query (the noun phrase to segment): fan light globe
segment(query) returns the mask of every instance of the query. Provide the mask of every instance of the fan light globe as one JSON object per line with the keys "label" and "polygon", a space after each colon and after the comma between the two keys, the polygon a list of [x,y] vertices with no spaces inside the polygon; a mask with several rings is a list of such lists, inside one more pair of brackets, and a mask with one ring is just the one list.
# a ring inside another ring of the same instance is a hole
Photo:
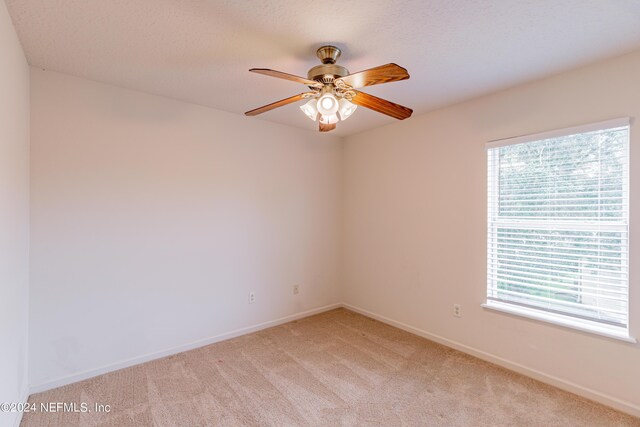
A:
{"label": "fan light globe", "polygon": [[335,114],[331,115],[322,115],[320,119],[320,122],[324,124],[334,124],[338,122],[339,120],[338,116]]}
{"label": "fan light globe", "polygon": [[316,121],[318,113],[318,111],[316,107],[316,99],[312,99],[303,105],[299,107],[304,113],[305,115],[314,121]]}
{"label": "fan light globe", "polygon": [[340,118],[343,121],[350,117],[355,111],[357,107],[358,106],[343,98],[339,100],[339,110],[338,110]]}
{"label": "fan light globe", "polygon": [[338,101],[334,95],[330,93],[326,93],[320,97],[317,102],[317,110],[324,116],[330,116],[335,114],[338,110],[339,106]]}

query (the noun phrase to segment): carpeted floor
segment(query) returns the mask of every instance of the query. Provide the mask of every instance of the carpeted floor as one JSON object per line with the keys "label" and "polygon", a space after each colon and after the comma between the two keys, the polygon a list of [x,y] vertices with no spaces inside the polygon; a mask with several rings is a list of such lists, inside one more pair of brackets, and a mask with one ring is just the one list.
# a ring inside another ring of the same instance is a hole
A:
{"label": "carpeted floor", "polygon": [[95,378],[31,396],[28,402],[85,402],[91,410],[95,403],[111,405],[111,413],[25,413],[22,426],[298,426],[320,425],[333,426],[640,426],[640,419],[629,416],[344,309],[332,311],[251,334],[100,376]]}

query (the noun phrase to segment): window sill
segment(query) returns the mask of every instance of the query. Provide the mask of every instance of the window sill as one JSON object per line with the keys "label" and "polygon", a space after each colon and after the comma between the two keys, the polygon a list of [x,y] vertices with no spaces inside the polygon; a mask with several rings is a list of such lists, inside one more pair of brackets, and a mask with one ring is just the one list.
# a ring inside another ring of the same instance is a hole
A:
{"label": "window sill", "polygon": [[628,335],[628,331],[621,331],[614,327],[609,327],[592,322],[587,321],[575,320],[565,316],[541,312],[537,310],[524,307],[519,307],[504,303],[493,301],[488,301],[481,307],[488,309],[545,322],[598,335],[631,343],[637,343],[636,339]]}

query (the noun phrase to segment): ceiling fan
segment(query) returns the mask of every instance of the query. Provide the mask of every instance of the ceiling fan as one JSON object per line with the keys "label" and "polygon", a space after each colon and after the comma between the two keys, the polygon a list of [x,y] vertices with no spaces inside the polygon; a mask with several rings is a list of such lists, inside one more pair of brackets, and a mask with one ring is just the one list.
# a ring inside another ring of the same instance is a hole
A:
{"label": "ceiling fan", "polygon": [[308,86],[311,91],[292,96],[246,112],[246,116],[254,116],[291,103],[306,99],[310,100],[299,108],[313,121],[319,121],[319,132],[327,132],[335,129],[337,124],[340,120],[344,121],[351,116],[358,106],[368,108],[400,120],[410,117],[413,111],[408,108],[357,90],[362,87],[403,80],[410,78],[406,69],[395,64],[391,63],[351,74],[346,68],[335,63],[341,54],[341,50],[334,46],[323,46],[318,49],[316,54],[323,64],[311,68],[305,78],[269,69],[253,68],[248,71],[301,83]]}

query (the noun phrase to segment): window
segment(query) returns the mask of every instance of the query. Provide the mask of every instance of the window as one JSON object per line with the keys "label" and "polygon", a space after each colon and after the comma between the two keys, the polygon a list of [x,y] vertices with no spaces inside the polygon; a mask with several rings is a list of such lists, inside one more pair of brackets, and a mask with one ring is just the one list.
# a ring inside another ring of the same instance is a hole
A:
{"label": "window", "polygon": [[629,119],[621,119],[574,128],[488,143],[488,270],[487,307],[587,330],[620,338],[628,337],[628,285]]}

